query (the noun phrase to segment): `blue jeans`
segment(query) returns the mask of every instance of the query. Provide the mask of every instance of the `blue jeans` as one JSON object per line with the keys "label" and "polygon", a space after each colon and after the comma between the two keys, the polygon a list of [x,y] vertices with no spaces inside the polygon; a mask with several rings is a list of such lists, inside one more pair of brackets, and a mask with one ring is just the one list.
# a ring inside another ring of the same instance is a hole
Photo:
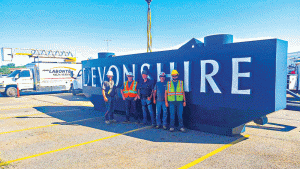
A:
{"label": "blue jeans", "polygon": [[114,118],[114,112],[115,98],[113,97],[107,97],[108,101],[106,103],[105,101],[106,108],[107,112],[106,110],[105,116],[105,120],[113,120]]}
{"label": "blue jeans", "polygon": [[147,108],[148,108],[151,118],[152,125],[155,125],[156,124],[154,115],[152,106],[151,99],[150,101],[147,99],[141,99],[142,108],[143,112],[143,123],[146,124],[147,122]]}
{"label": "blue jeans", "polygon": [[160,127],[161,123],[161,118],[160,120],[161,114],[161,110],[163,110],[163,125],[166,126],[167,126],[167,109],[165,103],[165,101],[157,101],[156,108],[156,119],[157,125],[159,125]]}
{"label": "blue jeans", "polygon": [[182,116],[183,112],[183,102],[171,101],[169,102],[170,108],[170,127],[173,128],[175,127],[175,119],[176,111],[178,116],[179,126],[177,127],[181,128],[184,127],[183,124],[183,120]]}

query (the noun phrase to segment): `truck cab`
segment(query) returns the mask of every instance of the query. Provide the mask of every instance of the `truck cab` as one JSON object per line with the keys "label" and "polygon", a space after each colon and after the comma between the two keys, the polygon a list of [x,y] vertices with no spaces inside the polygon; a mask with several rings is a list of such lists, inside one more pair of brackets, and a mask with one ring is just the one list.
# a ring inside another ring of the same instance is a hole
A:
{"label": "truck cab", "polygon": [[16,96],[18,90],[28,89],[32,89],[34,88],[33,77],[33,73],[29,70],[31,69],[20,69],[14,71],[6,77],[4,77],[0,78],[0,92],[5,95],[12,97]]}
{"label": "truck cab", "polygon": [[77,75],[78,76],[74,76],[73,72],[71,72],[71,77],[74,79],[71,85],[71,91],[73,95],[75,95],[81,93],[82,93],[82,70],[80,70]]}

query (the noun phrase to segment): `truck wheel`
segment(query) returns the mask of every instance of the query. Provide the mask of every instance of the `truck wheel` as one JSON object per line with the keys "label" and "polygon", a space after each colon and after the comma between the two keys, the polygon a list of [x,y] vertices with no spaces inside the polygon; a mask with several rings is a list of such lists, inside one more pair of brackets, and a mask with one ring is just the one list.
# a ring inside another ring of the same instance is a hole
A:
{"label": "truck wheel", "polygon": [[9,87],[6,91],[6,95],[9,97],[15,97],[17,94],[17,88],[13,87]]}

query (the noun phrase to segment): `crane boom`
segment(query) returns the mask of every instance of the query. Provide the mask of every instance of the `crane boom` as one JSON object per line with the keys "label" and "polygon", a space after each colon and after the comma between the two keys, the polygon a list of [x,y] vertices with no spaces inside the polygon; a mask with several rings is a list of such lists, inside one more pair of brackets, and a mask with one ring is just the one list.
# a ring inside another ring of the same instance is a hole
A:
{"label": "crane boom", "polygon": [[53,50],[35,49],[17,48],[13,48],[16,50],[27,51],[23,53],[22,52],[14,53],[14,55],[26,55],[30,57],[39,58],[46,58],[61,59],[65,59],[65,62],[76,62],[76,57],[73,57],[73,54],[69,51],[63,51]]}

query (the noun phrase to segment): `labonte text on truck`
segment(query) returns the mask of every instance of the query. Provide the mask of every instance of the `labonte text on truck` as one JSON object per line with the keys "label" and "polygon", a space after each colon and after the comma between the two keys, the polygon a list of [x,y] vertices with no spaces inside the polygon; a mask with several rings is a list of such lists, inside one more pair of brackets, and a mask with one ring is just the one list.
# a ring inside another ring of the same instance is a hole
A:
{"label": "labonte text on truck", "polygon": [[36,62],[32,63],[26,64],[26,68],[19,69],[12,72],[12,73],[5,77],[0,78],[0,91],[1,93],[10,97],[13,97],[17,95],[18,90],[22,92],[28,91],[33,92],[42,92],[63,91],[67,91],[72,89],[72,83],[75,77],[71,77],[71,72],[76,75],[78,74],[82,67],[81,63],[59,63]]}

